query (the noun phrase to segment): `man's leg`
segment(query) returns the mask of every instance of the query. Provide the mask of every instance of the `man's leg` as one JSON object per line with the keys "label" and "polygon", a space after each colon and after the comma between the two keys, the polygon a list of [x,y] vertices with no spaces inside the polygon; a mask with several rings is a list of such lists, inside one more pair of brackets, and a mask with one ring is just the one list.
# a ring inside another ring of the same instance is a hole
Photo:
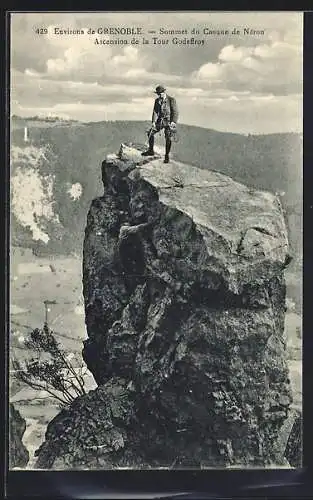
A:
{"label": "man's leg", "polygon": [[153,130],[151,132],[150,130],[149,141],[149,149],[141,154],[143,155],[141,156],[147,156],[154,155],[154,134],[157,132]]}
{"label": "man's leg", "polygon": [[149,150],[153,152],[154,152],[154,133],[153,131],[150,135],[149,140]]}
{"label": "man's leg", "polygon": [[169,155],[171,148],[172,143],[171,136],[171,132],[168,126],[165,129],[165,156],[164,163],[169,163]]}

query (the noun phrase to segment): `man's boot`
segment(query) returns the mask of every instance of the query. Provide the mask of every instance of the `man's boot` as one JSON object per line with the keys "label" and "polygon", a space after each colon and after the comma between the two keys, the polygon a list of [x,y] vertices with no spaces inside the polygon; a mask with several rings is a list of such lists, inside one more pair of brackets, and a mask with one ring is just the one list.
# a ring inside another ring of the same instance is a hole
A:
{"label": "man's boot", "polygon": [[141,156],[153,156],[155,154],[154,151],[154,135],[151,135],[149,138],[149,149],[141,154],[143,155]]}

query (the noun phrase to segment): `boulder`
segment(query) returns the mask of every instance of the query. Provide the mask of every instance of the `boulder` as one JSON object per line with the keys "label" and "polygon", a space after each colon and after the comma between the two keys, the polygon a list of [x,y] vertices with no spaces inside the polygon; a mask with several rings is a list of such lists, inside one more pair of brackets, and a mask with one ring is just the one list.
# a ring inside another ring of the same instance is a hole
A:
{"label": "boulder", "polygon": [[[109,403],[101,395],[109,383],[122,385],[127,388],[123,398],[129,410],[112,423],[114,431],[123,435],[123,444],[118,451],[107,450],[100,467],[171,467],[262,466],[285,463],[274,444],[287,417],[292,400],[284,340],[285,294],[284,270],[289,261],[287,231],[279,198],[268,192],[257,191],[215,171],[200,170],[193,166],[174,161],[165,166],[160,158],[143,159],[139,153],[122,146],[120,154],[109,156],[102,164],[104,195],[92,202],[88,215],[84,241],[83,278],[87,334],[83,356],[99,387],[92,396],[99,401],[94,414],[100,416]],[[38,462],[41,466],[56,467],[70,443],[80,443],[88,430],[72,406],[67,413],[60,414],[50,426]],[[89,412],[90,399],[88,395],[80,399],[82,415]],[[68,452],[68,467],[79,467],[83,464]],[[59,421],[64,443],[62,450],[56,447]],[[87,467],[99,467],[97,450]],[[43,449],[50,451],[54,458],[43,459]],[[73,423],[77,418],[79,431],[72,432]]]}
{"label": "boulder", "polygon": [[26,429],[26,423],[25,419],[21,416],[19,411],[15,409],[13,404],[11,402],[9,405],[9,458],[10,468],[24,468],[27,464],[29,460],[29,453],[22,441],[23,435]]}
{"label": "boulder", "polygon": [[132,389],[125,380],[117,378],[92,391],[85,396],[77,398],[68,409],[63,409],[48,425],[44,442],[35,453],[37,458],[36,468],[70,469],[89,468],[107,468],[114,467],[126,448],[127,440],[127,422],[131,421],[133,413]]}
{"label": "boulder", "polygon": [[288,437],[285,450],[285,456],[291,467],[298,468],[302,467],[302,429],[303,425],[302,412],[296,409],[292,415],[292,425]]}

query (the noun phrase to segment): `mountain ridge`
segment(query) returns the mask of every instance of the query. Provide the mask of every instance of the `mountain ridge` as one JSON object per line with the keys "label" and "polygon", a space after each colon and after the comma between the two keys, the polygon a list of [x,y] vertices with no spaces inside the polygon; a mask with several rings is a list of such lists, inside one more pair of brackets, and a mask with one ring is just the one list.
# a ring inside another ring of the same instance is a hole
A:
{"label": "mountain ridge", "polygon": [[[148,125],[151,123],[147,120],[109,120],[87,121],[56,116],[36,116],[24,117],[17,115],[12,115],[11,120],[11,124],[13,125],[17,122],[31,122],[30,126],[34,126],[32,122],[45,122],[49,123],[54,121],[58,123],[70,126],[72,122],[78,125],[99,125],[119,123],[134,123]],[[257,137],[266,136],[270,136],[293,135],[302,136],[303,134],[297,131],[282,132],[256,133],[238,133],[240,132],[222,130],[196,125],[180,122],[178,127],[191,127],[195,129],[205,130],[211,132],[217,132],[222,134],[226,134],[246,137],[251,136]]]}

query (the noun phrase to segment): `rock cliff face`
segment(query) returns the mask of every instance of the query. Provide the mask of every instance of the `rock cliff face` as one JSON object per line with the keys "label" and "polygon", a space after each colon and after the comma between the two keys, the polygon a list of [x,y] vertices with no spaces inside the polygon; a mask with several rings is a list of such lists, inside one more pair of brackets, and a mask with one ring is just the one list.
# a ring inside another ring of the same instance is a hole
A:
{"label": "rock cliff face", "polygon": [[38,452],[38,467],[169,467],[262,466],[281,463],[273,445],[288,414],[291,394],[283,335],[285,308],[284,270],[288,262],[288,240],[282,209],[278,198],[267,192],[255,191],[217,172],[201,170],[175,161],[165,166],[159,158],[144,161],[139,150],[122,145],[119,155],[108,155],[102,166],[104,196],[93,201],[89,212],[85,234],[83,272],[87,335],[83,355],[99,387],[74,403],[69,410],[61,412],[49,425],[45,442]]}
{"label": "rock cliff face", "polygon": [[22,441],[23,435],[25,431],[26,427],[26,423],[24,419],[20,414],[19,411],[14,408],[13,404],[9,404],[9,423],[10,427],[9,436],[10,447],[9,452],[9,456],[10,468],[16,468],[14,467],[22,468],[26,466],[29,460],[29,454],[25,446]]}

